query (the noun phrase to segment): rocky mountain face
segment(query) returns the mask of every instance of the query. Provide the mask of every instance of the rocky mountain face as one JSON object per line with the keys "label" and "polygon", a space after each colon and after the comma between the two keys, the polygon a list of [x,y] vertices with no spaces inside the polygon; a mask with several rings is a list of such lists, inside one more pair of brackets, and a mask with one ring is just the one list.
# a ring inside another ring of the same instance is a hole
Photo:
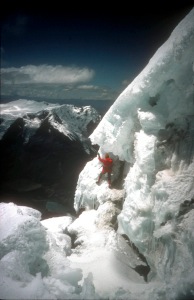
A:
{"label": "rocky mountain face", "polygon": [[73,206],[73,196],[78,176],[84,165],[96,155],[96,150],[91,144],[88,137],[100,121],[100,116],[96,110],[90,106],[78,107],[71,105],[55,105],[24,100],[20,100],[1,105],[1,132],[0,149],[1,153],[0,158],[1,171],[0,175],[1,187],[1,194],[8,197],[13,196],[21,203],[28,201],[34,201],[34,206],[43,206],[41,210],[45,208],[45,200],[47,204],[49,199],[59,202],[66,206],[71,210]]}

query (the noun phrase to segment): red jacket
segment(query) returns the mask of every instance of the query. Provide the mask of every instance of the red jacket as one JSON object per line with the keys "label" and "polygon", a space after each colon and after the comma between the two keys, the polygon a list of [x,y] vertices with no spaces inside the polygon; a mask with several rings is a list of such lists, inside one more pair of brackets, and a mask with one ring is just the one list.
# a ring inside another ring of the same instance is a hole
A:
{"label": "red jacket", "polygon": [[99,155],[98,158],[103,164],[102,174],[103,173],[111,173],[112,169],[112,165],[113,161],[110,157],[108,158],[102,159]]}

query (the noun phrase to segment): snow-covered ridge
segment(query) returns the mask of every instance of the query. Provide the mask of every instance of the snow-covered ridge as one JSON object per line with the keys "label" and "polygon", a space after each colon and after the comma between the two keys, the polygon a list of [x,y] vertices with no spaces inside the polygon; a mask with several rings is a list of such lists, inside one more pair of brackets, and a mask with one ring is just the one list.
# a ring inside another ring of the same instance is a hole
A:
{"label": "snow-covered ridge", "polygon": [[0,176],[1,186],[2,190],[11,190],[18,191],[31,189],[32,186],[42,190],[45,195],[47,195],[47,190],[51,190],[60,201],[66,202],[71,200],[62,199],[62,195],[68,194],[68,193],[76,183],[79,171],[88,160],[95,155],[95,149],[92,145],[88,137],[100,121],[101,117],[97,111],[91,106],[82,106],[51,104],[44,102],[25,100],[21,100],[14,101],[1,105],[0,146],[1,150],[0,163],[2,172]]}
{"label": "snow-covered ridge", "polygon": [[100,121],[100,117],[98,113],[94,108],[90,106],[78,107],[71,105],[63,104],[65,105],[54,104],[50,104],[46,102],[39,102],[31,100],[26,100],[22,99],[3,104],[0,105],[1,109],[1,128],[0,133],[2,137],[5,132],[12,123],[18,118],[23,118],[26,123],[26,139],[29,139],[34,132],[40,125],[43,119],[47,118],[50,124],[56,129],[60,132],[67,136],[71,139],[78,139],[81,141],[88,136],[90,132],[89,127],[91,123],[96,124]]}

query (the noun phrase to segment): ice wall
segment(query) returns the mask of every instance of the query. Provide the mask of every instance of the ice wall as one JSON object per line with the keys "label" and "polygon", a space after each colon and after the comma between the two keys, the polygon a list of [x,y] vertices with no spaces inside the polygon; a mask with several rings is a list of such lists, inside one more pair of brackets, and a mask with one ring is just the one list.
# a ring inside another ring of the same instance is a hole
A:
{"label": "ice wall", "polygon": [[122,160],[134,162],[134,141],[137,140],[135,133],[142,130],[147,134],[157,135],[159,130],[165,128],[166,124],[173,121],[177,118],[187,115],[192,115],[193,111],[193,94],[194,88],[193,84],[194,80],[193,71],[194,50],[193,52],[194,42],[194,23],[193,18],[194,14],[193,9],[188,16],[176,27],[167,41],[162,45],[151,59],[145,68],[124,91],[120,95],[104,117],[100,124],[90,137],[93,143],[100,145],[104,151],[111,151]]}
{"label": "ice wall", "polygon": [[[108,152],[130,165],[129,171],[124,181],[125,199],[122,211],[118,217],[119,227],[118,231],[122,234],[126,234],[146,258],[151,268],[150,279],[158,278],[178,286],[182,281],[187,283],[183,286],[193,284],[194,250],[194,208],[194,104],[194,71],[193,67],[194,55],[194,8],[178,25],[167,41],[158,49],[145,68],[123,92],[114,103],[90,137],[92,143],[100,146],[101,153]],[[78,210],[80,201],[90,207],[95,207],[95,203],[98,199],[99,188],[90,189],[84,184],[86,175],[92,180],[91,175],[83,170],[84,176],[80,173],[75,200],[75,206]],[[88,163],[87,168],[92,167],[92,163]],[[90,181],[93,187],[96,182]],[[101,190],[105,188],[104,184]]]}

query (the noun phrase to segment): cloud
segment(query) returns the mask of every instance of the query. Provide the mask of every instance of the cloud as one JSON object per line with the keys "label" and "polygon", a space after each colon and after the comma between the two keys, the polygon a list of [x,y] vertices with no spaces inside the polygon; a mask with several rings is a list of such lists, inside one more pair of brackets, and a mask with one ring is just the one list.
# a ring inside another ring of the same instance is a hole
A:
{"label": "cloud", "polygon": [[100,89],[100,87],[92,85],[79,85],[77,88],[85,90],[96,90]]}
{"label": "cloud", "polygon": [[2,79],[1,86],[1,95],[7,98],[11,97],[16,99],[20,98],[29,99],[36,99],[38,98],[47,100],[68,99],[102,100],[114,100],[119,95],[109,87],[103,87],[92,84],[83,84],[90,81],[94,78],[95,72],[88,68],[70,67],[58,65],[57,66],[45,65],[36,66],[32,65],[28,65],[18,68],[13,67],[11,68],[1,68],[1,75]]}
{"label": "cloud", "polygon": [[59,66],[42,65],[38,66],[30,65],[26,65],[28,66],[23,66],[19,68],[2,68],[1,70],[2,82],[6,84],[16,84],[45,83],[50,84],[55,83],[55,84],[59,83],[64,84],[76,84],[89,81],[94,77],[95,72],[92,70],[87,68],[69,67],[58,65]]}
{"label": "cloud", "polygon": [[131,80],[127,79],[125,80],[123,80],[122,85],[122,86],[127,87],[131,82]]}

